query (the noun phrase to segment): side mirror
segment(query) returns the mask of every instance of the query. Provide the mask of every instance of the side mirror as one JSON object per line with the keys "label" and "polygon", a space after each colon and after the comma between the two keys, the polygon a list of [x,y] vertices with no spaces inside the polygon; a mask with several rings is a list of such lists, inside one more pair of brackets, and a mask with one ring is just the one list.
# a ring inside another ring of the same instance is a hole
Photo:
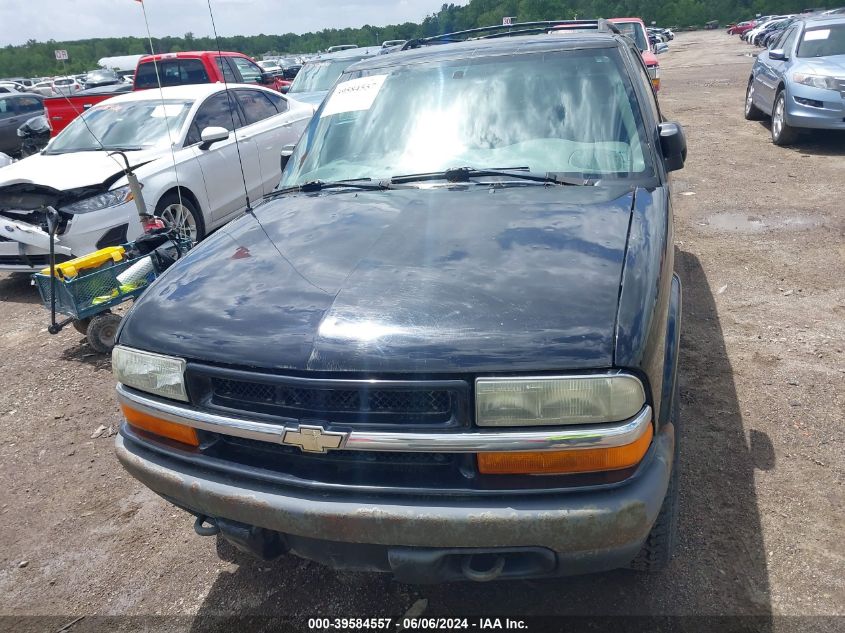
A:
{"label": "side mirror", "polygon": [[275,82],[274,76],[271,74],[266,72],[262,72],[260,78],[260,83],[264,85],[273,85]]}
{"label": "side mirror", "polygon": [[785,52],[781,49],[772,49],[774,50],[769,50],[768,55],[770,60],[778,60],[782,61],[787,59]]}
{"label": "side mirror", "polygon": [[296,145],[290,144],[282,147],[280,158],[280,163],[281,171],[285,171],[284,170],[294,150],[295,146]]}
{"label": "side mirror", "polygon": [[289,92],[290,88],[290,84],[288,84],[280,87],[279,90],[282,94],[286,94]]}
{"label": "side mirror", "polygon": [[199,146],[201,150],[208,150],[214,143],[228,139],[230,131],[222,127],[211,126],[203,129],[201,133],[201,139],[202,143]]}
{"label": "side mirror", "polygon": [[678,123],[674,122],[664,122],[659,125],[659,132],[662,154],[667,171],[683,169],[687,154],[687,147],[685,137],[682,126]]}

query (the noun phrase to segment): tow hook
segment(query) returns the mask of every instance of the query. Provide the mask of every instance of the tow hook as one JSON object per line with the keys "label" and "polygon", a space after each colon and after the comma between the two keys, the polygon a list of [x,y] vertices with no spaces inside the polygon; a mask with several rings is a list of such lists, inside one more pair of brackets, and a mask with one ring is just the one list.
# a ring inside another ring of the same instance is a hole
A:
{"label": "tow hook", "polygon": [[[197,534],[201,536],[214,536],[218,534],[220,530],[215,520],[203,515],[198,515],[194,524],[194,529]],[[208,525],[204,525],[207,521]]]}
{"label": "tow hook", "polygon": [[[461,565],[461,570],[464,576],[469,580],[477,582],[486,582],[494,580],[501,575],[506,562],[504,556],[496,555],[480,554],[482,555],[469,555],[463,558]],[[479,565],[482,569],[478,569]]]}

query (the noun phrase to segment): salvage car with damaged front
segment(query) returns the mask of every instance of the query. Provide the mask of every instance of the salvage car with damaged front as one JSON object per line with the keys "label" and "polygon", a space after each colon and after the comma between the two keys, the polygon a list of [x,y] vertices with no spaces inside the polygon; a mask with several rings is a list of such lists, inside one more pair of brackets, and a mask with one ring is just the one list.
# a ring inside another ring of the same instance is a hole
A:
{"label": "salvage car with damaged front", "polygon": [[291,553],[338,568],[387,572],[406,582],[509,579],[566,575],[627,567],[656,572],[670,561],[677,521],[678,392],[677,378],[681,288],[673,269],[673,234],[668,172],[682,168],[687,151],[681,126],[664,121],[639,50],[612,26],[600,20],[552,37],[555,24],[528,27],[534,34],[439,44],[435,39],[409,42],[408,50],[362,61],[344,71],[287,161],[279,187],[250,212],[215,233],[153,283],[124,319],[112,360],[124,420],[115,444],[118,457],[130,474],[193,517],[198,534],[216,535],[221,552],[236,547],[267,559]]}
{"label": "salvage car with damaged front", "polygon": [[231,164],[244,161],[248,194],[253,200],[274,189],[280,176],[279,154],[284,146],[296,142],[312,116],[314,107],[299,103],[269,89],[248,85],[198,84],[124,94],[95,105],[74,120],[39,153],[4,168],[0,174],[0,271],[33,273],[49,265],[50,245],[48,207],[58,211],[54,249],[57,263],[135,239],[144,232],[125,169],[131,168],[140,180],[145,207],[194,242],[235,217],[245,207],[244,178]]}

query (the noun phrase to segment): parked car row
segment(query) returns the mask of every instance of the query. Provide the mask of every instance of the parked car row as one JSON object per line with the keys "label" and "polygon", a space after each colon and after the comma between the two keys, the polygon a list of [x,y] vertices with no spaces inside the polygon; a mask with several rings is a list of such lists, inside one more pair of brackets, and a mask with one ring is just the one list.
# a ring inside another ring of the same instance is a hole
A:
{"label": "parked car row", "polygon": [[674,32],[669,28],[648,27],[647,29],[650,40],[654,43],[667,43],[670,41],[674,40]]}
{"label": "parked car row", "polygon": [[744,113],[747,120],[771,118],[771,138],[776,145],[787,145],[793,143],[802,129],[845,130],[845,16],[841,13],[827,13],[791,20],[768,40],[768,48],[757,56],[747,86]]}
{"label": "parked car row", "polygon": [[782,30],[788,26],[799,17],[791,13],[791,15],[772,16],[764,20],[758,20],[755,26],[740,35],[740,39],[751,45],[766,46],[768,42]]}
{"label": "parked car row", "polygon": [[261,85],[282,92],[291,82],[267,73],[249,57],[241,53],[222,51],[193,51],[145,56],[139,58],[132,83],[117,81],[108,84],[107,75],[98,75],[99,87],[65,93],[46,100],[45,104],[54,135],[60,132],[81,113],[95,104],[110,98],[118,93],[134,90],[144,90],[161,86],[166,87],[207,83],[241,83]]}

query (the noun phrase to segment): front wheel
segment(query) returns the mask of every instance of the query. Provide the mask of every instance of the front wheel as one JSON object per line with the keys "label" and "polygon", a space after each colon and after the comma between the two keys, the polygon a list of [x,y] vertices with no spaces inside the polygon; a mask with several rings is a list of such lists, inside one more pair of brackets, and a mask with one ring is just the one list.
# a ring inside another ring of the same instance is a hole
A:
{"label": "front wheel", "polygon": [[784,146],[792,144],[797,139],[797,131],[786,123],[785,117],[786,99],[785,89],[781,89],[776,96],[772,114],[771,134],[773,143],[779,146]]}
{"label": "front wheel", "polygon": [[162,219],[167,226],[176,229],[180,238],[190,239],[192,244],[199,242],[205,235],[205,227],[201,212],[191,200],[183,194],[181,198],[176,192],[165,195],[159,202],[156,209],[156,215]]}
{"label": "front wheel", "polygon": [[677,540],[679,512],[680,442],[680,399],[678,381],[676,376],[671,416],[674,427],[674,446],[672,470],[667,491],[657,518],[648,536],[636,558],[629,564],[629,568],[648,573],[656,573],[661,572],[667,568],[673,556]]}
{"label": "front wheel", "polygon": [[761,120],[764,116],[763,112],[753,103],[754,87],[754,82],[752,77],[749,81],[747,88],[745,101],[744,116],[746,120]]}

